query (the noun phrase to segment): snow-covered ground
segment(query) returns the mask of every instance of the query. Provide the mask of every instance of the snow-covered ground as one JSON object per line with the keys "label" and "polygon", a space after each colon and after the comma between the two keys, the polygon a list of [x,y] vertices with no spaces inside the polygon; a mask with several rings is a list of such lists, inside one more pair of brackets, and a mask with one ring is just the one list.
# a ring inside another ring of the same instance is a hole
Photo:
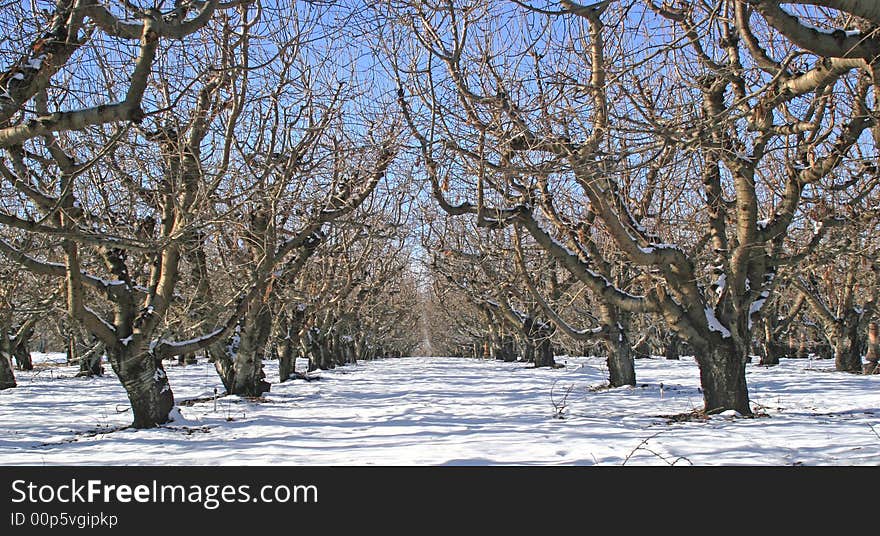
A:
{"label": "snow-covered ground", "polygon": [[[638,387],[598,390],[606,377],[602,358],[556,358],[565,369],[530,369],[524,364],[437,357],[382,360],[322,372],[320,381],[275,383],[262,401],[252,401],[230,396],[188,405],[186,399],[207,398],[224,391],[211,364],[166,368],[181,414],[174,423],[152,430],[119,429],[132,421],[124,391],[112,373],[102,378],[74,378],[77,369],[63,365],[63,355],[36,355],[41,364],[35,372],[17,372],[19,387],[0,392],[0,464],[128,464],[363,465],[496,464],[713,465],[764,464],[783,465],[880,464],[880,376],[868,377],[832,372],[830,361],[785,360],[774,369],[749,365],[748,378],[753,405],[763,417],[748,419],[719,415],[703,421],[672,422],[666,417],[702,407],[698,369],[691,360],[671,361],[655,359],[637,360]],[[268,380],[277,379],[277,361],[265,364]]]}

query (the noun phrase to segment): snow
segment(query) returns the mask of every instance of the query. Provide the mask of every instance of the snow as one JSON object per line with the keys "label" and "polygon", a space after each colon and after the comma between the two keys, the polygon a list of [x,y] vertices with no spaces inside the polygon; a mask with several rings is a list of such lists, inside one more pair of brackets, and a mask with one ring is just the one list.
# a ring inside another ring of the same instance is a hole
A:
{"label": "snow", "polygon": [[647,232],[646,228],[640,223],[636,219],[631,213],[629,205],[626,201],[619,196],[618,197],[620,200],[620,204],[625,212],[628,219],[627,220],[638,233],[645,235]]}
{"label": "snow", "polygon": [[[180,348],[192,344],[200,343],[221,333],[226,328],[222,327],[216,329],[213,331],[198,337],[181,341],[171,341],[161,340],[162,344],[174,349],[175,348]],[[235,335],[236,341],[239,335]]]}
{"label": "snow", "polygon": [[[692,360],[639,359],[636,363],[638,387],[594,389],[604,384],[607,374],[603,358],[557,357],[564,369],[532,369],[524,364],[457,358],[410,358],[375,361],[320,372],[320,380],[276,383],[260,402],[227,395],[213,401],[214,390],[224,391],[212,364],[167,367],[167,374],[177,402],[198,398],[206,401],[176,407],[171,424],[152,430],[117,429],[130,424],[131,416],[123,389],[112,373],[102,378],[74,378],[77,368],[64,365],[64,354],[34,354],[37,371],[16,373],[20,387],[0,391],[0,464],[221,465],[482,465],[486,464],[583,465],[689,465],[880,465],[880,396],[880,377],[831,372],[831,361],[786,359],[777,367],[746,366],[753,410],[767,415],[749,420],[730,412],[702,420],[671,424],[666,417],[702,407],[698,369]],[[277,360],[266,363],[267,378],[277,382]]]}
{"label": "snow", "polygon": [[42,66],[43,61],[47,58],[45,54],[40,55],[30,59],[25,65],[25,67],[35,70],[39,70]]}
{"label": "snow", "polygon": [[644,253],[649,254],[653,253],[657,250],[676,250],[680,252],[684,252],[677,244],[667,243],[652,243],[647,247],[639,247],[640,251]]}
{"label": "snow", "polygon": [[[604,281],[606,287],[613,287],[612,283],[606,278],[602,275],[588,268],[584,267],[584,272],[588,274],[591,278]],[[568,255],[577,258],[577,254],[572,251],[566,246],[552,237],[549,237],[551,242],[557,247]]]}
{"label": "snow", "polygon": [[736,158],[742,161],[750,162],[754,159],[751,155],[746,152],[742,150],[736,150],[735,153]]}
{"label": "snow", "polygon": [[116,328],[111,324],[105,320],[100,314],[91,308],[85,305],[84,309],[88,312],[95,316],[109,331],[115,332]]}
{"label": "snow", "polygon": [[[817,32],[827,35],[833,35],[834,32],[840,30],[834,29],[829,29],[817,26],[804,19],[793,14],[784,8],[780,7],[780,9],[790,16],[797,19],[800,25]],[[847,30],[843,33],[849,37],[859,36],[861,32],[858,30]]]}
{"label": "snow", "polygon": [[760,298],[754,301],[750,304],[748,318],[748,325],[749,329],[752,329],[753,321],[752,316],[760,312],[769,296],[769,291],[765,291],[761,294]]}
{"label": "snow", "polygon": [[726,286],[726,274],[722,272],[714,284],[715,291],[719,296],[723,293]]}
{"label": "snow", "polygon": [[715,314],[713,309],[710,307],[705,307],[705,315],[707,319],[708,326],[708,330],[721,333],[723,338],[731,337],[731,333],[728,328],[722,325]]}

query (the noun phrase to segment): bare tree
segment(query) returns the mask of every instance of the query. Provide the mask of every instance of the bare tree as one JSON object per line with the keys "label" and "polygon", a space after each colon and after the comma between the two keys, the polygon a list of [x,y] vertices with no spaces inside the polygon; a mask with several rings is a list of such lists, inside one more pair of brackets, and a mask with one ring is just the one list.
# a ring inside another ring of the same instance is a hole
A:
{"label": "bare tree", "polygon": [[[219,90],[232,84],[228,76],[212,76],[197,93],[188,115],[178,109],[155,121],[156,129],[131,129],[129,122],[108,130],[100,125],[129,121],[140,122],[146,117],[141,105],[163,38],[183,38],[206,26],[218,3],[203,2],[194,18],[189,18],[189,8],[181,4],[168,14],[152,10],[131,13],[134,23],[124,22],[97,2],[58,2],[51,35],[42,52],[31,49],[26,62],[18,62],[12,70],[29,68],[37,74],[13,76],[15,90],[7,86],[6,120],[23,115],[21,123],[3,128],[0,143],[6,149],[13,167],[1,166],[3,176],[19,194],[17,210],[2,213],[2,224],[19,231],[61,241],[57,246],[31,255],[5,240],[0,241],[0,252],[20,266],[42,276],[64,279],[68,314],[104,344],[114,370],[126,389],[134,412],[134,427],[153,427],[166,421],[174,399],[159,357],[166,348],[152,340],[161,319],[173,302],[181,251],[180,236],[186,234],[198,204],[210,195],[210,186],[201,191],[203,175],[201,147],[211,124],[226,107]],[[82,52],[98,30],[117,42],[141,41],[130,79],[119,81],[119,72],[108,66],[91,79],[105,86],[91,94],[112,96],[120,83],[129,85],[121,102],[62,112],[50,112],[49,80],[62,69],[77,69],[75,64],[67,65],[74,51]],[[152,143],[161,151],[158,161],[137,151],[142,142]],[[149,187],[130,166],[157,180]],[[27,101],[33,101],[37,119],[28,119]],[[127,154],[137,155],[124,163],[113,159]],[[248,25],[246,7],[241,9],[241,24]],[[39,220],[28,216],[34,212],[40,213]],[[163,54],[163,65],[173,58]],[[163,96],[173,105],[172,97],[166,92]],[[64,263],[51,262],[56,254]],[[129,259],[138,265],[130,270]],[[87,303],[96,298],[101,305]]]}
{"label": "bare tree", "polygon": [[[761,45],[781,43],[769,28],[758,34],[744,2],[670,5],[606,1],[587,6],[562,1],[562,11],[541,11],[480,4],[432,6],[421,2],[392,3],[401,37],[388,45],[390,62],[398,78],[401,105],[418,146],[437,201],[450,215],[474,214],[480,226],[495,228],[518,224],[604,302],[622,312],[656,314],[696,351],[707,413],[729,409],[751,414],[745,377],[753,325],[774,288],[778,267],[798,263],[840,219],[833,213],[816,220],[816,232],[799,243],[791,228],[808,217],[801,208],[805,193],[846,190],[855,198],[874,183],[854,172],[852,181],[838,181],[838,170],[850,169],[875,151],[856,142],[875,120],[867,99],[872,74],[853,62],[840,64],[825,77],[823,63],[804,69],[803,52],[775,61]],[[595,268],[611,258],[577,237],[578,225],[607,235],[611,249],[644,275],[630,288],[622,287]],[[641,31],[649,21],[657,30],[649,39],[660,53],[636,40],[610,39],[606,19],[624,36]],[[496,29],[507,24],[520,28],[521,39],[498,42]],[[656,191],[673,198],[661,213]],[[557,192],[582,202],[568,204],[557,202]],[[568,246],[553,236],[562,229]]]}
{"label": "bare tree", "polygon": [[876,312],[878,295],[880,291],[880,267],[877,263],[877,254],[874,237],[866,238],[865,234],[856,232],[860,226],[853,225],[838,233],[839,240],[819,255],[814,255],[811,263],[803,267],[792,279],[793,287],[799,292],[799,300],[806,304],[820,331],[833,350],[836,370],[859,373],[863,371],[862,360],[868,323]]}

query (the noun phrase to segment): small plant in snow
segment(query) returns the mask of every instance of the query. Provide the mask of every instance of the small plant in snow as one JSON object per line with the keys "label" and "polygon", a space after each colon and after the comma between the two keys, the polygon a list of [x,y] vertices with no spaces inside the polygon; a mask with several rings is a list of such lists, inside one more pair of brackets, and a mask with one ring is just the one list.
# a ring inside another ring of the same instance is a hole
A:
{"label": "small plant in snow", "polygon": [[568,398],[574,387],[574,384],[569,385],[566,389],[561,399],[557,400],[554,395],[555,386],[557,382],[552,385],[550,395],[552,404],[554,408],[554,413],[553,418],[560,419],[565,419],[565,412],[568,406]]}

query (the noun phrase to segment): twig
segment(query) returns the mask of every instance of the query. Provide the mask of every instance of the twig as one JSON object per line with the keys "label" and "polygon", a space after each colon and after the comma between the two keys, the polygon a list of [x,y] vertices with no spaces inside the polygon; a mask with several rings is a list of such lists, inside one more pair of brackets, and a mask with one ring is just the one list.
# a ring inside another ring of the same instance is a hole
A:
{"label": "twig", "polygon": [[648,437],[643,440],[626,456],[622,464],[623,467],[637,451],[642,450],[646,451],[662,460],[669,465],[672,466],[676,465],[681,460],[687,461],[690,465],[694,465],[690,459],[684,456],[678,456],[671,462],[667,457],[662,455],[647,447],[647,443],[651,440],[666,432],[668,430],[663,430]]}
{"label": "twig", "polygon": [[564,394],[560,402],[556,402],[554,395],[554,390],[556,383],[560,380],[556,380],[551,387],[550,395],[552,404],[554,407],[554,418],[564,419],[564,413],[568,405],[567,400],[574,387],[574,384],[569,385]]}

